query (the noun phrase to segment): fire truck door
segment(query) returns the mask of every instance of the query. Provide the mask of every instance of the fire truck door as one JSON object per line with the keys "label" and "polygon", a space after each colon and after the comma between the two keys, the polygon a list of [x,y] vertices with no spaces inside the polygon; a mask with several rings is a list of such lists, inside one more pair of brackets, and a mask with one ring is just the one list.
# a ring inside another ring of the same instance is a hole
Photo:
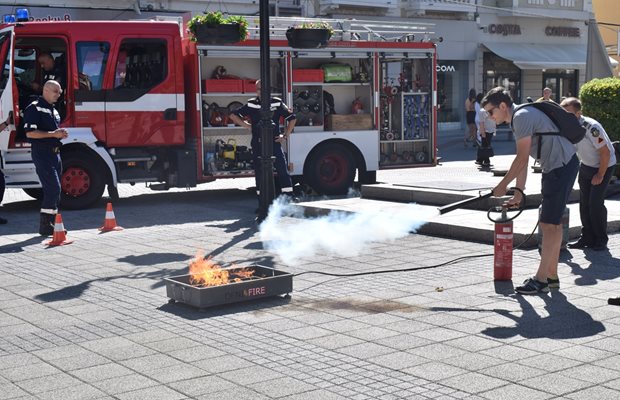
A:
{"label": "fire truck door", "polygon": [[[0,61],[3,68],[0,78],[0,122],[6,121],[15,108],[13,100],[14,89],[13,74],[13,58],[12,60],[14,42],[13,33],[13,25],[0,30]],[[7,151],[10,135],[6,132],[0,132],[0,151]]]}
{"label": "fire truck door", "polygon": [[114,66],[114,74],[111,89],[106,91],[105,107],[106,141],[108,147],[169,146],[184,143],[184,121],[178,109],[177,102],[183,91],[175,81],[183,78],[176,76],[182,72],[176,70],[175,60],[172,56],[173,40],[167,36],[157,38],[123,38],[112,59]]}

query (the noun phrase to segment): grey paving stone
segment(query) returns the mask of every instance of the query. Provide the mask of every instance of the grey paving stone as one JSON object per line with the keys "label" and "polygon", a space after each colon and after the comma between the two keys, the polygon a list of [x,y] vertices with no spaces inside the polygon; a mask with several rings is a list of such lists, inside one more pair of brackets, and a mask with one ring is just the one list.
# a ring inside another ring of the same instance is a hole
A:
{"label": "grey paving stone", "polygon": [[286,331],[286,335],[298,339],[303,340],[312,339],[329,336],[334,333],[330,330],[318,327],[310,326],[306,326],[301,328],[291,329]]}
{"label": "grey paving stone", "polygon": [[15,383],[26,392],[34,394],[57,390],[83,384],[78,379],[66,374],[58,373],[60,374],[49,375],[21,381]]}
{"label": "grey paving stone", "polygon": [[487,391],[506,385],[506,381],[499,379],[490,377],[482,374],[469,372],[469,373],[464,374],[442,380],[442,385],[446,385],[459,390],[474,394]]}
{"label": "grey paving stone", "polygon": [[0,399],[5,400],[18,398],[29,395],[28,393],[15,384],[8,382],[2,382],[0,385]]}
{"label": "grey paving stone", "polygon": [[539,354],[539,355],[516,361],[520,364],[530,366],[536,368],[542,369],[551,372],[563,370],[581,364],[579,361],[571,359],[558,356],[554,354]]}
{"label": "grey paving stone", "polygon": [[116,361],[120,361],[138,358],[156,354],[156,351],[147,347],[141,345],[135,344],[130,344],[132,345],[118,347],[104,348],[98,349],[98,353],[107,358]]}
{"label": "grey paving stone", "polygon": [[348,355],[354,357],[367,360],[368,359],[380,355],[382,355],[394,352],[394,349],[384,346],[382,346],[369,342],[362,343],[346,347],[339,348],[337,351],[340,353]]}
{"label": "grey paving stone", "polygon": [[242,387],[236,387],[231,389],[208,394],[196,397],[196,399],[201,400],[239,400],[243,399],[260,400],[267,400],[272,398],[265,395],[249,389]]}
{"label": "grey paving stone", "polygon": [[306,383],[289,377],[285,377],[263,382],[259,382],[252,385],[252,389],[271,397],[287,397],[292,395],[310,391],[315,389],[315,386]]}
{"label": "grey paving stone", "polygon": [[190,379],[206,376],[208,373],[201,369],[192,365],[187,365],[179,364],[177,365],[172,365],[168,367],[145,371],[141,372],[146,376],[165,384]]}
{"label": "grey paving stone", "polygon": [[76,376],[83,381],[91,383],[96,381],[103,380],[110,378],[122,376],[130,374],[131,370],[123,366],[113,363],[109,363],[76,370],[72,370],[72,375]]}
{"label": "grey paving stone", "polygon": [[428,359],[403,351],[397,351],[391,353],[374,357],[368,359],[368,361],[388,368],[400,370],[411,367],[417,365],[423,364],[428,362]]}
{"label": "grey paving stone", "polygon": [[64,371],[69,371],[81,369],[104,364],[109,363],[110,360],[100,355],[94,353],[86,352],[79,355],[69,357],[53,359],[49,361],[49,363]]}
{"label": "grey paving stone", "polygon": [[483,398],[491,400],[521,400],[525,399],[532,400],[542,400],[554,397],[553,395],[527,387],[516,384],[508,384],[508,385],[478,394]]}
{"label": "grey paving stone", "polygon": [[167,352],[168,355],[175,358],[185,362],[192,362],[226,355],[225,351],[222,351],[210,346],[201,345],[196,347],[177,350]]}
{"label": "grey paving stone", "polygon": [[237,384],[246,386],[255,383],[274,379],[284,377],[282,373],[258,365],[239,369],[232,371],[220,373],[219,376],[229,381],[234,382]]}
{"label": "grey paving stone", "polygon": [[332,350],[353,345],[358,344],[364,342],[360,339],[358,339],[348,335],[342,334],[330,334],[332,335],[307,340],[307,342],[326,349],[332,349]]}
{"label": "grey paving stone", "polygon": [[442,360],[442,362],[463,368],[467,368],[471,371],[476,371],[480,369],[504,363],[504,360],[492,357],[477,353],[467,353],[464,354],[448,358]]}
{"label": "grey paving stone", "polygon": [[547,374],[547,371],[515,363],[504,363],[506,364],[497,365],[479,370],[478,372],[483,374],[505,380],[511,382],[518,382],[533,377]]}
{"label": "grey paving stone", "polygon": [[620,375],[617,370],[609,369],[593,365],[581,365],[563,370],[558,372],[570,378],[577,378],[577,379],[593,383],[600,384],[604,382],[610,381],[616,378]]}
{"label": "grey paving stone", "polygon": [[40,362],[22,366],[16,366],[12,368],[0,370],[0,376],[1,376],[12,382],[17,382],[34,378],[44,377],[44,376],[57,374],[61,371],[49,364]]}
{"label": "grey paving stone", "polygon": [[437,362],[427,362],[427,363],[414,366],[403,370],[403,372],[426,380],[435,382],[444,380],[444,379],[468,373],[468,370]]}
{"label": "grey paving stone", "polygon": [[566,395],[579,390],[592,386],[592,383],[577,379],[574,377],[567,377],[558,372],[556,372],[545,375],[526,379],[520,382],[520,384],[549,393],[557,395]]}
{"label": "grey paving stone", "polygon": [[182,364],[180,361],[166,355],[162,354],[155,354],[142,357],[136,358],[120,361],[120,363],[128,368],[132,369],[138,372],[152,371],[157,369],[174,367],[173,366]]}
{"label": "grey paving stone", "polygon": [[37,397],[43,400],[53,400],[57,399],[70,400],[81,400],[96,399],[105,396],[105,393],[92,386],[85,384],[81,384],[37,394]]}
{"label": "grey paving stone", "polygon": [[145,399],[154,400],[177,400],[186,398],[184,395],[172,389],[165,386],[155,386],[150,388],[139,389],[134,391],[117,394],[116,397],[121,400],[141,400]]}
{"label": "grey paving stone", "polygon": [[199,361],[193,363],[196,367],[200,368],[205,371],[214,374],[238,369],[243,368],[249,367],[253,365],[251,362],[239,357],[228,355],[227,356],[217,357]]}
{"label": "grey paving stone", "polygon": [[[205,376],[203,377],[197,378],[171,383],[170,386],[177,391],[191,397],[195,397],[211,393],[224,391],[225,390],[235,388],[235,383],[217,376]],[[214,393],[214,399],[216,396]]]}
{"label": "grey paving stone", "polygon": [[120,393],[134,391],[138,389],[146,388],[159,385],[157,382],[142,375],[134,373],[126,375],[93,382],[92,385],[106,393],[112,395],[116,395]]}
{"label": "grey paving stone", "polygon": [[578,399],[601,400],[605,400],[615,398],[617,398],[617,391],[605,387],[595,386],[577,392],[566,395],[567,398],[578,400]]}

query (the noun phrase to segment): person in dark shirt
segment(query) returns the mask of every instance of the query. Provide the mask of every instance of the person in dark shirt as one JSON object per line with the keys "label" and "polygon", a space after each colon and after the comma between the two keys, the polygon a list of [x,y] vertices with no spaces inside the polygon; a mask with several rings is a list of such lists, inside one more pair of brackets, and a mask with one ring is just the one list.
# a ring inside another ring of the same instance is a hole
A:
{"label": "person in dark shirt", "polygon": [[31,86],[34,91],[40,93],[43,84],[50,80],[54,80],[60,84],[61,88],[66,88],[66,76],[64,66],[58,65],[52,56],[48,53],[40,53],[37,59],[41,68],[41,82],[32,82]]}
{"label": "person in dark shirt", "polygon": [[44,83],[42,95],[24,110],[24,126],[27,137],[32,145],[32,159],[43,190],[43,196],[41,207],[39,233],[45,237],[53,234],[55,215],[57,214],[61,191],[61,180],[62,169],[60,151],[62,145],[61,140],[68,137],[68,133],[64,128],[59,128],[60,120],[60,115],[53,105],[59,98],[62,92],[59,82],[51,79]]}
{"label": "person in dark shirt", "polygon": [[[296,123],[296,116],[284,103],[280,98],[275,97],[271,97],[270,102],[270,109],[272,113],[272,120],[274,123],[274,142],[273,151],[275,159],[274,166],[278,175],[278,182],[281,189],[292,188],[292,181],[288,169],[287,161],[282,146],[291,134]],[[261,104],[260,93],[261,87],[260,80],[256,82],[257,97],[250,99],[247,104],[241,107],[231,114],[230,118],[234,123],[251,131],[252,135],[251,144],[257,187],[260,191],[259,185],[261,169],[259,158],[261,151],[261,134],[259,124],[261,117]],[[280,119],[284,117],[285,125],[284,132],[280,135]]]}

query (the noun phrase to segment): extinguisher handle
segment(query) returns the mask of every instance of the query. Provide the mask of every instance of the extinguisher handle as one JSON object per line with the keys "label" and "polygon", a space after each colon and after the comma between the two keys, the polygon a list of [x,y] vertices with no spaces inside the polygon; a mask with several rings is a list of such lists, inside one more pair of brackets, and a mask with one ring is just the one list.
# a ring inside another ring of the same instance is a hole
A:
{"label": "extinguisher handle", "polygon": [[[487,214],[487,218],[492,222],[497,223],[502,223],[511,221],[515,219],[524,211],[526,202],[526,197],[524,193],[521,189],[516,187],[508,188],[507,195],[513,195],[516,191],[520,192],[522,199],[517,207],[512,207],[508,208],[503,206],[498,206],[492,207],[488,210]],[[492,214],[500,214],[500,216],[496,218],[492,217]],[[510,215],[507,213],[511,212]]]}

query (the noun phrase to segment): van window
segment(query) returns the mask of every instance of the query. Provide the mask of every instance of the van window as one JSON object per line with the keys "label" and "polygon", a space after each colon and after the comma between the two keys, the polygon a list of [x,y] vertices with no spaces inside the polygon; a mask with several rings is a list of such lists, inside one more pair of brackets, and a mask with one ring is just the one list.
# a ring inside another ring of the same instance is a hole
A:
{"label": "van window", "polygon": [[121,42],[115,70],[114,89],[149,89],[157,85],[165,80],[168,74],[167,67],[167,46],[166,41],[159,39],[126,39]]}
{"label": "van window", "polygon": [[76,49],[78,68],[78,73],[79,89],[84,90],[102,90],[104,72],[108,61],[110,46],[108,42],[77,42]]}

